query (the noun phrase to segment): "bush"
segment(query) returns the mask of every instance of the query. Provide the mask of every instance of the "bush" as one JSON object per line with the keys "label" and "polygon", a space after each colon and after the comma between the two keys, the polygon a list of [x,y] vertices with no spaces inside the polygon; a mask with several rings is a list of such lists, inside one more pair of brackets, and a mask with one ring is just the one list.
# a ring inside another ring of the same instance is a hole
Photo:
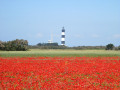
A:
{"label": "bush", "polygon": [[118,46],[118,50],[120,50],[120,46]]}
{"label": "bush", "polygon": [[2,41],[0,41],[0,50],[4,50],[2,49],[5,47]]}
{"label": "bush", "polygon": [[107,45],[106,46],[106,50],[113,50],[114,49],[114,45],[113,44],[109,44]]}
{"label": "bush", "polygon": [[16,40],[5,42],[0,42],[0,50],[13,51],[25,51],[29,48],[27,48],[28,44],[28,41],[26,40],[20,39],[22,40],[17,39]]}

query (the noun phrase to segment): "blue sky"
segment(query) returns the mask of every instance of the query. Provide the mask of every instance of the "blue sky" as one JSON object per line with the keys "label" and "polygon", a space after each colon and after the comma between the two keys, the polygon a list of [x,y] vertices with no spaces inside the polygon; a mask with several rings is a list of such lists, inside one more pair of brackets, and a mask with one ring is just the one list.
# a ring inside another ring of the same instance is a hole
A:
{"label": "blue sky", "polygon": [[43,43],[43,42],[47,42],[49,41],[51,37],[51,32],[53,35],[53,40],[54,42],[58,42],[60,45],[61,39],[61,30],[64,25],[66,32],[66,45],[69,46],[84,46],[82,45],[88,46],[105,45],[111,43],[112,43],[116,46],[120,45],[120,0],[0,0],[0,40],[2,41],[6,41],[18,39],[23,39],[28,40],[29,44],[31,45],[35,45],[40,42]]}

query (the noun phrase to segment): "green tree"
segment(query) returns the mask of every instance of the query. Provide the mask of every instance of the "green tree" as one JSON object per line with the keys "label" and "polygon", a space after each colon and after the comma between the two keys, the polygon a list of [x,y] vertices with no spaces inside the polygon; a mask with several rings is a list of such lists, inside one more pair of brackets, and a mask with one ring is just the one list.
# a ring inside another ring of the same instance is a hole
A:
{"label": "green tree", "polygon": [[107,45],[106,46],[106,50],[113,50],[114,49],[114,45],[113,44],[109,44]]}
{"label": "green tree", "polygon": [[2,41],[0,41],[0,50],[3,50],[5,46],[4,45]]}
{"label": "green tree", "polygon": [[26,51],[28,48],[28,41],[26,40],[20,39],[22,40],[17,39],[16,40],[5,42],[0,42],[0,50],[13,51]]}
{"label": "green tree", "polygon": [[118,46],[118,50],[120,50],[120,46]]}

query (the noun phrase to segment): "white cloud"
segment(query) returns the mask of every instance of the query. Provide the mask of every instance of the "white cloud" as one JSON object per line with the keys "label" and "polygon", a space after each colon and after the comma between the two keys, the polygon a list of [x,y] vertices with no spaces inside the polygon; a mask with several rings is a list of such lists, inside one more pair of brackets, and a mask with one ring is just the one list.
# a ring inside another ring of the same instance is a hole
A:
{"label": "white cloud", "polygon": [[120,34],[116,34],[112,36],[115,38],[120,38]]}
{"label": "white cloud", "polygon": [[53,34],[53,37],[58,38],[62,37],[61,36],[57,34]]}
{"label": "white cloud", "polygon": [[96,34],[92,34],[94,35],[90,35],[94,38],[98,38],[100,36]]}
{"label": "white cloud", "polygon": [[26,36],[30,38],[40,38],[44,36],[40,33],[35,34],[34,32],[34,34],[28,33]]}
{"label": "white cloud", "polygon": [[79,38],[83,37],[83,35],[77,34],[73,36],[77,37],[75,38]]}
{"label": "white cloud", "polygon": [[37,33],[36,36],[38,38],[40,38],[44,36],[40,33]]}

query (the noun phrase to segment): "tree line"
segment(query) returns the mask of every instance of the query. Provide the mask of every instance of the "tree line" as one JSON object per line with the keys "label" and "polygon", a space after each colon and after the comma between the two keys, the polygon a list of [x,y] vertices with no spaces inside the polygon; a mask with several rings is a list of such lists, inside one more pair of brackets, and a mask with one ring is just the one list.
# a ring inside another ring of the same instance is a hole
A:
{"label": "tree line", "polygon": [[107,47],[104,49],[109,50],[120,50],[120,45],[117,47],[116,47],[112,44],[111,43],[105,46]]}
{"label": "tree line", "polygon": [[28,41],[27,40],[19,39],[21,40],[17,39],[15,40],[4,42],[0,41],[0,50],[11,51],[24,51],[28,50]]}
{"label": "tree line", "polygon": [[70,47],[66,46],[58,45],[58,43],[39,43],[36,45],[29,45],[29,48],[32,49],[69,49],[82,50],[94,50],[92,49],[100,50],[120,50],[120,46],[116,47],[112,44],[109,44],[105,46],[82,46]]}
{"label": "tree line", "polygon": [[15,40],[4,42],[0,41],[0,50],[11,51],[25,51],[29,49],[68,49],[83,50],[94,50],[92,49],[101,50],[120,50],[120,46],[116,47],[112,44],[111,43],[105,46],[81,46],[71,47],[60,45],[57,44],[59,43],[39,43],[35,45],[28,45],[28,41],[26,40],[21,39],[17,39]]}

